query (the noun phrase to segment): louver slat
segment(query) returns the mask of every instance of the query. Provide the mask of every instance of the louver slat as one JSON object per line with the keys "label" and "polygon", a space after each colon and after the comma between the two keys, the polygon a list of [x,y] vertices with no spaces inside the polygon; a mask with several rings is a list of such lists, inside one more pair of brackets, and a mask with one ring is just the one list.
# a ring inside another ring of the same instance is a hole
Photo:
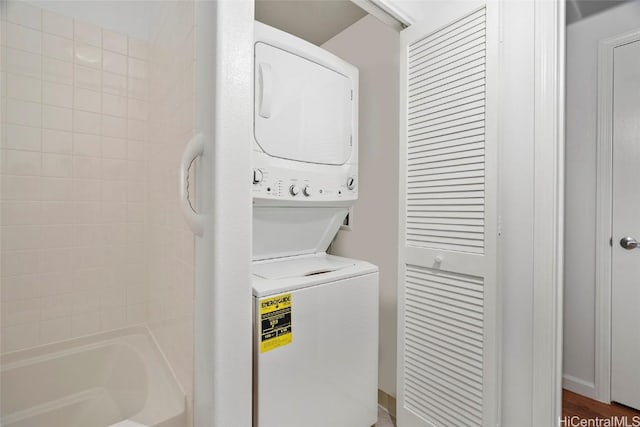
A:
{"label": "louver slat", "polygon": [[484,286],[482,278],[433,270],[417,266],[407,265],[405,276],[406,285],[405,302],[405,339],[404,380],[405,404],[425,419],[444,423],[440,425],[481,426],[483,418],[483,346]]}
{"label": "louver slat", "polygon": [[[410,46],[408,54],[407,177],[407,221],[406,236],[408,245],[435,249],[452,250],[484,254],[485,112],[485,67],[486,45],[485,9],[481,9],[426,37]],[[471,227],[469,220],[476,221]],[[420,218],[420,223],[413,219]]]}

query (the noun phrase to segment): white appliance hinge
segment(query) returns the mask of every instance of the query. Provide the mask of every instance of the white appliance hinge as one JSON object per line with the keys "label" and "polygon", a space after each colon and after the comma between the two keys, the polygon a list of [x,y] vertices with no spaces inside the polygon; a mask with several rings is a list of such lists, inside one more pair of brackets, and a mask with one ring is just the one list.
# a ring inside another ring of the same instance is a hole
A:
{"label": "white appliance hinge", "polygon": [[353,90],[351,90],[350,93],[350,100],[353,101]]}
{"label": "white appliance hinge", "polygon": [[352,146],[353,138],[351,134],[350,137],[350,146]]}
{"label": "white appliance hinge", "polygon": [[502,236],[502,219],[501,215],[498,216],[497,225],[497,233],[498,237]]}

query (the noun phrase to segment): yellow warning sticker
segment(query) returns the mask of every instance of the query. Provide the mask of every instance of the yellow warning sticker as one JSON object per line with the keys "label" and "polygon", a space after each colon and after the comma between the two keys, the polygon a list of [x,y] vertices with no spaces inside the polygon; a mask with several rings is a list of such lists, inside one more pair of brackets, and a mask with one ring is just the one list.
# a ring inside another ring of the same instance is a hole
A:
{"label": "yellow warning sticker", "polygon": [[263,353],[288,344],[292,342],[292,295],[289,293],[273,297],[265,298],[260,300],[260,335],[261,339],[260,344],[260,352]]}

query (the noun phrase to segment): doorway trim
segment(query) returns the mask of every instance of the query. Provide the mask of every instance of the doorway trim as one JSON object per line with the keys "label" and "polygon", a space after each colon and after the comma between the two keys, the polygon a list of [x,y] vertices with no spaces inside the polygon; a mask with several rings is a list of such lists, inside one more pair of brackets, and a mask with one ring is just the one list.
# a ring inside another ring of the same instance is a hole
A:
{"label": "doorway trim", "polygon": [[534,96],[534,213],[532,323],[532,382],[531,425],[557,425],[561,415],[562,397],[561,391],[562,367],[562,343],[564,223],[564,160],[565,140],[564,136],[565,84],[565,2],[561,0],[550,1],[536,0],[534,4],[534,55],[535,73]]}
{"label": "doorway trim", "polygon": [[597,132],[596,211],[596,244],[595,267],[596,271],[595,342],[595,396],[597,400],[607,403],[611,402],[611,301],[612,281],[611,262],[613,241],[612,226],[613,144],[612,132],[613,72],[614,48],[640,40],[640,29],[609,38],[600,41],[598,51]]}

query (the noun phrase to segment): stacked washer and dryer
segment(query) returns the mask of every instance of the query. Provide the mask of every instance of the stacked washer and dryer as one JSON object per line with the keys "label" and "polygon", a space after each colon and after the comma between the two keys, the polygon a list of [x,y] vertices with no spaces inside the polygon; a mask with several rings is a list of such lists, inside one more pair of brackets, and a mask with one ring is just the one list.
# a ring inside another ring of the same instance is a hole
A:
{"label": "stacked washer and dryer", "polygon": [[378,330],[378,268],[368,262],[328,255],[326,251],[358,196],[358,70],[329,52],[289,34],[256,22],[255,33],[253,176],[253,225],[254,365],[254,427],[368,427],[376,423],[377,414]]}

